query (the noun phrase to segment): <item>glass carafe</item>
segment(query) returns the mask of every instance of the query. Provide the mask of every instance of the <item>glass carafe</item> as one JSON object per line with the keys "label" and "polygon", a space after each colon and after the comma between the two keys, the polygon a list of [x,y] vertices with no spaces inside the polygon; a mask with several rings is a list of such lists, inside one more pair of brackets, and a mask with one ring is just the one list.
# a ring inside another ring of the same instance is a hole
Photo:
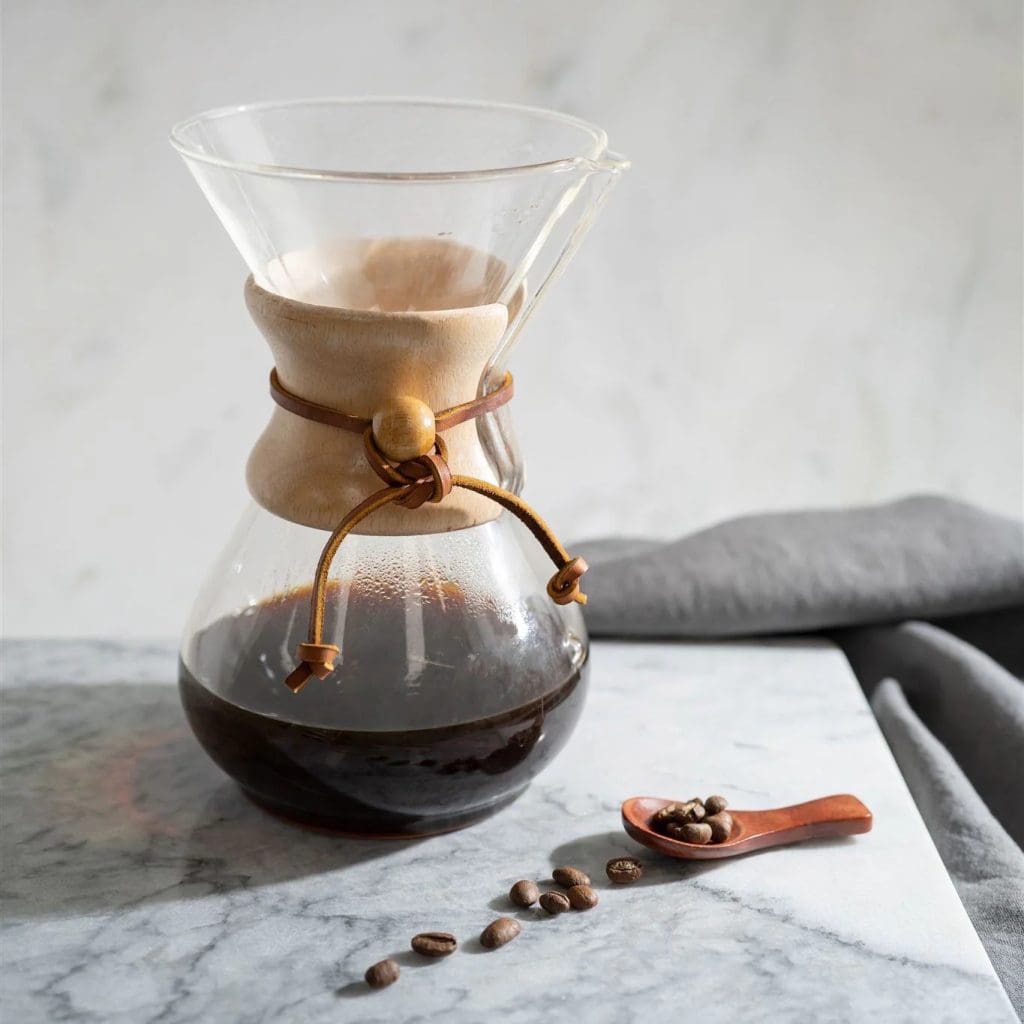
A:
{"label": "glass carafe", "polygon": [[[570,117],[521,107],[409,100],[322,100],[215,110],[177,125],[171,138],[250,267],[246,304],[274,354],[272,418],[250,456],[245,476],[253,499],[195,602],[181,648],[180,687],[189,723],[206,750],[255,802],[285,817],[354,834],[422,835],[467,825],[512,801],[565,743],[580,714],[586,687],[588,641],[579,607],[581,560],[573,560],[519,498],[524,470],[511,432],[508,351],[541,294],[570,257],[626,163],[608,151],[603,131]],[[374,495],[384,495],[364,518],[351,514]]]}

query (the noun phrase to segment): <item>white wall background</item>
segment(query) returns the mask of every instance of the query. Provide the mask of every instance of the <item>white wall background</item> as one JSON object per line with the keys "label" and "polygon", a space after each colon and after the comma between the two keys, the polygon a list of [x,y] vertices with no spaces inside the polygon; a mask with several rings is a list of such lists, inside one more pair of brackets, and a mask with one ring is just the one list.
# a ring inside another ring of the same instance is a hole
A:
{"label": "white wall background", "polygon": [[[527,494],[566,537],[616,532],[675,534],[752,509],[873,501],[927,488],[1019,515],[1022,501],[1021,243],[1021,10],[1017,0],[771,0],[344,2],[6,0],[4,7],[5,630],[10,634],[149,634],[177,632],[203,574],[245,503],[242,464],[270,409],[264,386],[269,357],[240,300],[244,267],[165,137],[172,121],[214,105],[290,96],[377,93],[467,96],[557,107],[600,123],[635,163],[575,262],[526,330],[518,351],[516,415],[530,472]],[[575,404],[575,425],[559,433],[567,400]]]}

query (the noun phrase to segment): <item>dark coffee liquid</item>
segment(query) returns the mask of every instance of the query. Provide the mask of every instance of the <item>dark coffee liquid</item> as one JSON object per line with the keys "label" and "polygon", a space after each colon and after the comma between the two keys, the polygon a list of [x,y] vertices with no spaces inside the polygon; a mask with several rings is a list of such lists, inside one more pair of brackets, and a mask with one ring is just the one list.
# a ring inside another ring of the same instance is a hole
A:
{"label": "dark coffee liquid", "polygon": [[[344,630],[340,639],[355,667],[359,682],[312,679],[298,696],[289,692],[282,681],[294,665],[294,648],[306,619],[307,593],[274,600],[235,619],[217,621],[196,637],[191,649],[204,652],[202,662],[223,666],[213,693],[180,664],[180,692],[188,720],[207,753],[257,802],[280,815],[344,832],[371,835],[422,835],[461,827],[490,814],[514,799],[563,746],[580,714],[585,693],[586,667],[560,679],[491,678],[487,669],[479,678],[454,677],[447,663],[464,664],[466,637],[443,627],[466,619],[453,613],[452,598],[424,616],[423,633],[430,645],[423,658],[426,669],[410,688],[404,659],[395,655],[402,636],[393,606],[368,598],[350,597],[346,622],[365,628]],[[474,634],[498,638],[505,625],[473,617]],[[376,728],[397,715],[412,728]],[[511,705],[513,709],[475,717],[473,711]],[[512,694],[537,695],[517,706],[506,698]],[[494,663],[481,651],[482,666]]]}

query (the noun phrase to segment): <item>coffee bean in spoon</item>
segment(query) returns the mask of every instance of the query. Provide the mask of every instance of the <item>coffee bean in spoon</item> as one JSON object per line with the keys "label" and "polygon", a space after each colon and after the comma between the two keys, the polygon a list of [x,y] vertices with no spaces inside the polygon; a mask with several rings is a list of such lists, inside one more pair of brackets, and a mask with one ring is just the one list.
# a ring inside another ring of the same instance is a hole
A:
{"label": "coffee bean in spoon", "polygon": [[671,838],[699,845],[705,845],[711,841],[712,835],[712,828],[704,822],[698,823],[690,822],[683,825],[671,824],[667,827],[666,834]]}
{"label": "coffee bean in spoon", "polygon": [[664,831],[669,824],[682,824],[689,820],[689,814],[683,803],[672,802],[659,809],[655,814],[652,820],[652,826],[659,831]]}
{"label": "coffee bean in spoon", "polygon": [[711,840],[714,844],[723,842],[729,838],[732,832],[733,826],[733,820],[728,811],[723,810],[704,819],[704,824],[711,828]]}
{"label": "coffee bean in spoon", "polygon": [[728,801],[724,796],[718,795],[711,795],[704,802],[704,807],[708,816],[714,816],[725,810],[728,805]]}
{"label": "coffee bean in spoon", "polygon": [[671,803],[660,809],[654,816],[652,824],[656,830],[667,834],[667,827],[672,824],[681,825],[701,820],[705,814],[705,807],[699,799],[695,798],[688,801]]}
{"label": "coffee bean in spoon", "polygon": [[657,831],[664,832],[669,824],[679,822],[681,824],[684,819],[681,817],[682,805],[677,803],[669,803],[659,809],[653,816],[651,823],[651,827]]}

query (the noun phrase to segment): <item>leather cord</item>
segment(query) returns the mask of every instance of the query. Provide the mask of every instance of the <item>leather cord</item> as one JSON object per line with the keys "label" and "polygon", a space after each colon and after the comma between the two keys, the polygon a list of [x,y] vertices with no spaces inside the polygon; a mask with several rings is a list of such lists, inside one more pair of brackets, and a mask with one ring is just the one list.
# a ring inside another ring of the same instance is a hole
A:
{"label": "leather cord", "polygon": [[[355,416],[302,398],[289,391],[280,381],[276,368],[270,372],[270,394],[274,401],[283,408],[305,419],[342,429],[350,432],[362,434],[371,424],[371,419]],[[486,413],[492,412],[504,405],[513,397],[514,391],[512,373],[506,373],[500,386],[486,395],[460,404],[435,414],[435,430],[441,431],[461,424]]]}
{"label": "leather cord", "polygon": [[362,435],[367,462],[386,486],[368,496],[345,516],[326,542],[317,565],[311,597],[308,639],[296,649],[300,663],[284,682],[296,693],[314,676],[324,680],[334,669],[334,660],[341,651],[337,645],[322,642],[327,584],[332,562],[343,541],[364,519],[392,502],[413,510],[428,502],[440,502],[457,487],[472,491],[496,503],[518,518],[532,533],[558,569],[547,584],[547,593],[557,604],[586,603],[586,595],[580,590],[579,581],[588,568],[584,558],[570,556],[544,520],[518,496],[496,485],[477,478],[453,474],[447,462],[447,447],[439,432],[501,407],[513,396],[512,374],[506,374],[500,387],[489,394],[435,414],[436,432],[432,452],[399,464],[388,459],[380,452],[373,434],[372,421],[305,400],[282,387],[275,369],[270,376],[271,396],[283,408],[300,417]]}

